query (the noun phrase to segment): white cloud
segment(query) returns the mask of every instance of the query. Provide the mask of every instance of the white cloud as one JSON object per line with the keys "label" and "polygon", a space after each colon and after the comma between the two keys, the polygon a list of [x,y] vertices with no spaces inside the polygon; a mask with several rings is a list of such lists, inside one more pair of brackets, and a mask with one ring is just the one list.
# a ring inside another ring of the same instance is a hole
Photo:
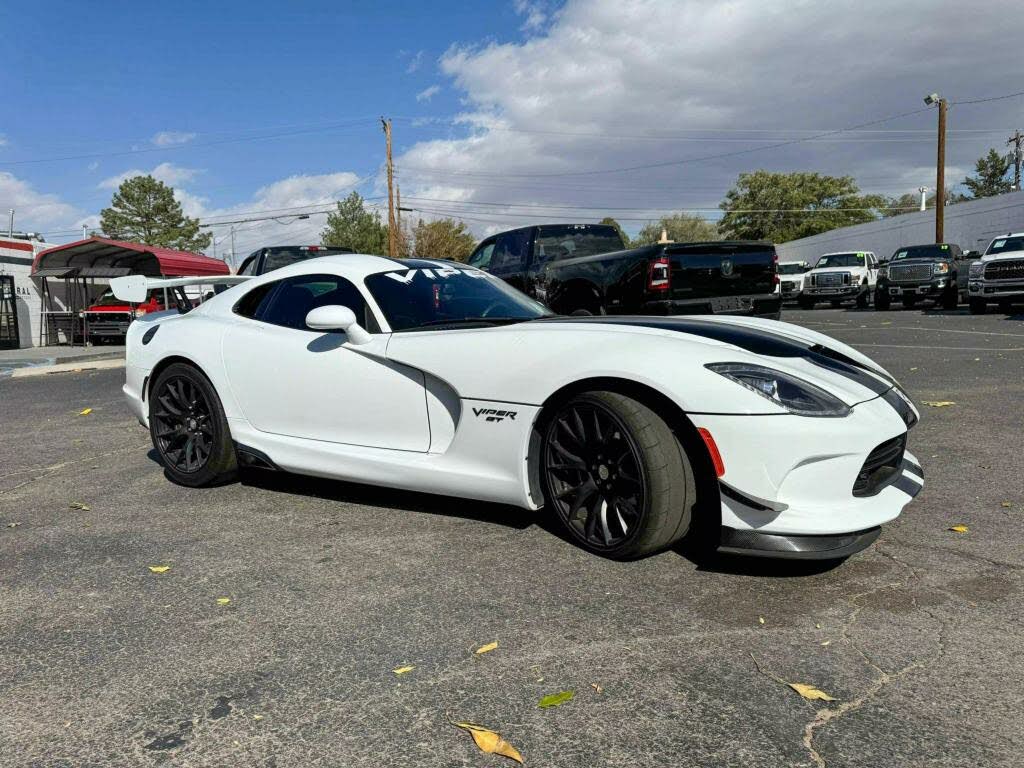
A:
{"label": "white cloud", "polygon": [[197,137],[197,133],[191,132],[169,131],[162,131],[155,134],[151,140],[154,145],[161,147],[174,146],[184,144],[193,140]]}
{"label": "white cloud", "polygon": [[7,138],[4,134],[0,134],[0,147],[6,146],[9,143]]}
{"label": "white cloud", "polygon": [[416,94],[415,98],[417,102],[429,101],[442,89],[436,84],[430,86]]}
{"label": "white cloud", "polygon": [[521,28],[525,31],[530,31],[535,30],[542,26],[548,17],[546,12],[542,3],[528,0],[515,0],[514,4],[514,8],[517,14],[525,17]]}
{"label": "white cloud", "polygon": [[5,208],[14,208],[16,212],[15,228],[24,231],[37,231],[62,228],[75,218],[81,216],[81,212],[74,206],[63,201],[55,194],[41,193],[35,190],[32,185],[8,172],[0,172],[0,200]]}
{"label": "white cloud", "polygon": [[[554,15],[535,19],[530,38],[514,42],[451,46],[439,63],[467,106],[453,137],[421,142],[396,159],[403,176],[403,196],[518,203],[601,206],[599,210],[554,209],[514,218],[498,207],[478,207],[472,215],[493,224],[570,218],[594,220],[613,205],[638,210],[620,211],[619,219],[655,217],[664,209],[715,208],[740,172],[764,168],[854,175],[864,190],[898,194],[934,179],[934,111],[871,127],[909,133],[858,133],[760,151],[756,147],[922,108],[921,96],[939,86],[952,101],[1019,91],[1018,73],[1002,61],[1002,21],[1016,7],[1008,0],[994,0],[981,6],[909,0],[897,6],[881,0],[800,5],[799,12],[786,0],[570,0]],[[948,163],[964,170],[990,146],[1002,147],[1007,135],[954,131],[1014,125],[1022,105],[1020,99],[951,109]],[[529,22],[548,7],[525,1],[514,6]],[[585,175],[579,173],[679,161],[685,162],[643,170]],[[694,160],[736,152],[735,156]],[[951,183],[963,176],[946,173]]]}
{"label": "white cloud", "polygon": [[420,67],[423,61],[425,53],[423,50],[418,50],[411,58],[406,68],[406,73],[411,74],[417,71]]}
{"label": "white cloud", "polygon": [[97,186],[102,189],[117,189],[125,180],[137,176],[149,175],[170,186],[175,187],[193,180],[203,171],[199,170],[181,167],[165,161],[149,171],[134,169],[129,170],[103,180]]}
{"label": "white cloud", "polygon": [[91,161],[87,167],[88,171],[92,172],[98,169],[100,164],[98,161]]}

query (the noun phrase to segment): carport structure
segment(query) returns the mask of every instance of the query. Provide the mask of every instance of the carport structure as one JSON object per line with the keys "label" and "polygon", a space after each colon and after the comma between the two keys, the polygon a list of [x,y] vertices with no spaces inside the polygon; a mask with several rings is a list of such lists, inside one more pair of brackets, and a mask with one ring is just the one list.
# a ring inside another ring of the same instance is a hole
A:
{"label": "carport structure", "polygon": [[[104,287],[111,278],[132,274],[154,277],[180,277],[230,274],[230,270],[225,262],[194,253],[144,244],[94,236],[44,250],[35,256],[31,276],[40,285],[41,305],[40,345],[55,343],[74,343],[75,337],[86,338],[85,320],[81,315],[97,297],[96,280]],[[61,281],[54,285],[51,281]]]}

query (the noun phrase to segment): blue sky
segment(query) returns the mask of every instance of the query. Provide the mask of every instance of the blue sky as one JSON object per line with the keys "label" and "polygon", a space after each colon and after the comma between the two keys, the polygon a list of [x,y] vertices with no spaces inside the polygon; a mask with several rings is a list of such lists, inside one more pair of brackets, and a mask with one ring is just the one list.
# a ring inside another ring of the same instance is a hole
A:
{"label": "blue sky", "polygon": [[[714,219],[716,206],[739,172],[761,168],[853,174],[865,190],[897,194],[934,182],[934,112],[924,110],[920,97],[934,89],[955,100],[1020,91],[1024,62],[1006,46],[1002,22],[1015,8],[1005,0],[945,7],[924,0],[807,3],[797,12],[784,0],[603,0],[398,3],[205,3],[8,2],[0,13],[8,33],[0,76],[0,207],[18,209],[17,227],[44,231],[51,241],[67,240],[94,217],[127,172],[153,172],[174,186],[187,211],[207,223],[287,208],[316,211],[354,187],[371,199],[382,195],[380,114],[395,118],[395,154],[404,201],[424,216],[459,215],[479,234],[537,220],[594,220],[611,211],[632,231],[664,212],[685,209]],[[1009,130],[1023,124],[1022,98],[956,108],[951,112],[948,178],[956,182],[990,145],[1002,148]],[[239,250],[281,238],[316,241],[323,215],[308,221],[247,226],[239,234]],[[772,144],[919,109],[917,113],[863,130],[772,149]],[[676,166],[620,171],[670,161]]]}

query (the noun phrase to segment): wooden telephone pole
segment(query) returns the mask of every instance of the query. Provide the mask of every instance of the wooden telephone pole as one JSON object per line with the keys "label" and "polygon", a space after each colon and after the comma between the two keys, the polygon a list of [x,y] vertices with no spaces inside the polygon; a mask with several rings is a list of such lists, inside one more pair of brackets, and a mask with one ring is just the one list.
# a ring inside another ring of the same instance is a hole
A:
{"label": "wooden telephone pole", "polygon": [[938,101],[938,128],[937,151],[937,173],[936,188],[935,239],[936,243],[942,243],[944,239],[944,217],[945,195],[944,179],[945,161],[946,127],[947,101],[941,97]]}
{"label": "wooden telephone pole", "polygon": [[1021,191],[1021,178],[1022,156],[1024,156],[1024,149],[1021,148],[1024,143],[1024,135],[1018,128],[1008,141],[1006,145],[1014,147],[1012,154],[1014,169],[1014,176],[1013,189],[1017,191]]}
{"label": "wooden telephone pole", "polygon": [[386,165],[388,192],[388,244],[389,256],[394,259],[397,255],[397,226],[394,194],[393,189],[392,135],[391,128],[391,121],[382,117],[381,121],[386,139]]}

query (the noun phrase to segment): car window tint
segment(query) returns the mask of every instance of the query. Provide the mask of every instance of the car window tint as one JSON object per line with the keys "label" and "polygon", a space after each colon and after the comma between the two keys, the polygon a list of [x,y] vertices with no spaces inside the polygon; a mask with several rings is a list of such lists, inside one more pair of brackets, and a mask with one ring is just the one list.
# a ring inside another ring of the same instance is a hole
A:
{"label": "car window tint", "polygon": [[496,244],[493,241],[484,245],[472,255],[468,262],[472,266],[483,269],[487,269],[490,265]]}
{"label": "car window tint", "polygon": [[313,308],[330,305],[341,305],[350,308],[363,327],[373,327],[375,323],[367,323],[368,307],[360,291],[349,281],[336,275],[321,274],[317,275],[304,275],[279,281],[278,288],[269,299],[269,305],[258,312],[257,320],[293,329],[308,330],[304,319]]}
{"label": "car window tint", "polygon": [[245,317],[254,318],[259,314],[261,308],[266,304],[273,289],[277,286],[277,282],[269,282],[257,286],[248,292],[235,304],[234,309],[235,313]]}
{"label": "car window tint", "polygon": [[496,245],[491,258],[490,266],[491,272],[500,272],[521,271],[525,266],[525,262],[530,235],[530,229],[524,229],[504,233],[497,238]]}

